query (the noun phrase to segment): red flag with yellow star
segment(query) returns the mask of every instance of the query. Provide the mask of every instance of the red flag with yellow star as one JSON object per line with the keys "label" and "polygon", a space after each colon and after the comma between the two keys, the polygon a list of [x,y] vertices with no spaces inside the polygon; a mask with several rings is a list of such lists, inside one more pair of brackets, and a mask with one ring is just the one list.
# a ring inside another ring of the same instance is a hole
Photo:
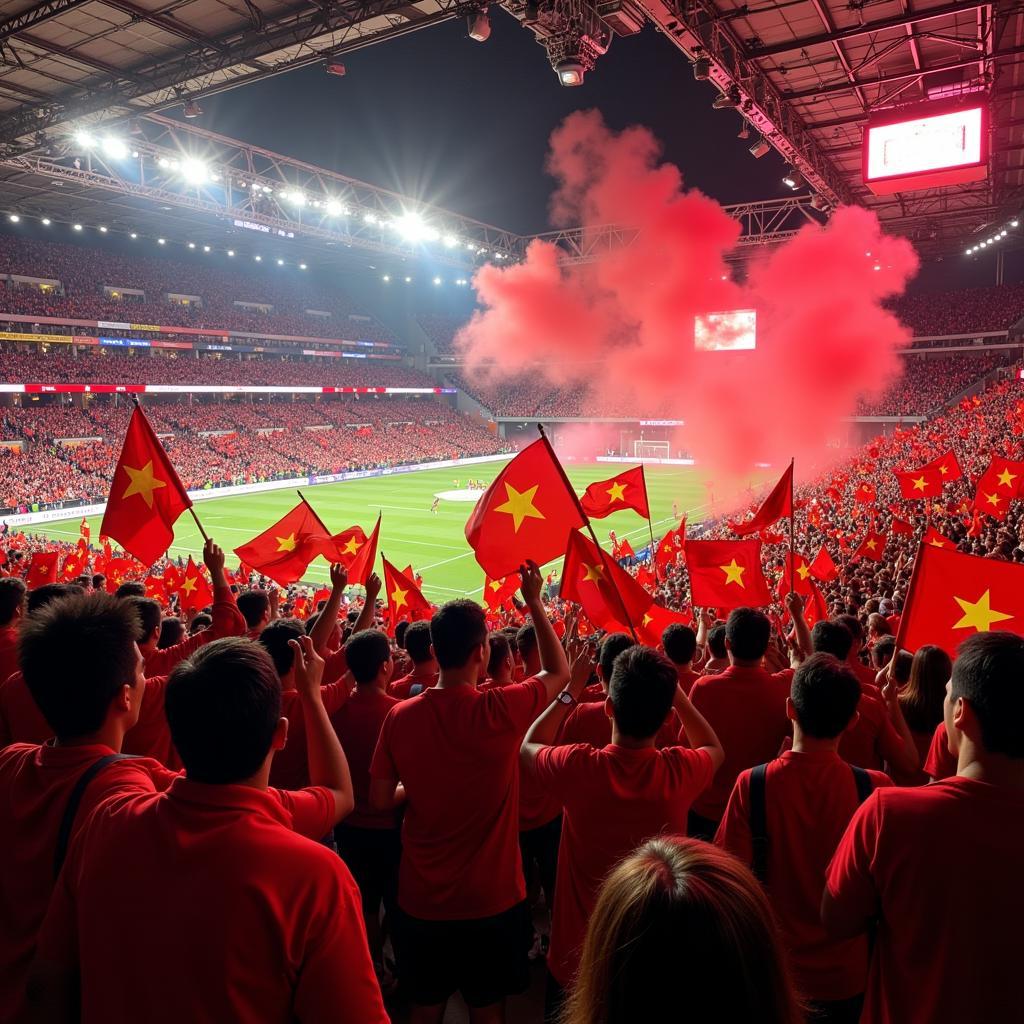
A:
{"label": "red flag with yellow star", "polygon": [[547,439],[542,438],[526,448],[505,467],[480,498],[466,525],[466,537],[480,565],[491,578],[504,577],[516,571],[530,558],[540,565],[564,553],[569,532],[586,524],[574,492],[570,487]]}
{"label": "red flag with yellow star", "polygon": [[1010,502],[1024,494],[1024,463],[1003,458],[996,456],[992,456],[989,466],[979,480],[974,501],[974,508],[999,520],[1005,520]]}
{"label": "red flag with yellow star", "polygon": [[779,586],[785,588],[784,594],[791,590],[805,596],[812,594],[812,574],[810,564],[804,556],[798,552],[791,555],[787,552],[786,558],[788,565]]}
{"label": "red flag with yellow star", "polygon": [[761,565],[761,543],[757,541],[691,541],[686,542],[685,556],[690,579],[691,600],[694,607],[712,607],[720,609],[730,609],[743,606],[760,607],[770,605],[771,598]]}
{"label": "red flag with yellow star", "polygon": [[26,577],[26,584],[29,589],[33,589],[51,583],[57,582],[57,573],[59,556],[57,552],[47,552],[37,551],[32,554]]}
{"label": "red flag with yellow star", "polygon": [[384,584],[388,605],[390,623],[393,627],[404,618],[410,621],[429,620],[433,613],[432,605],[423,596],[413,579],[398,569],[382,556],[382,561],[384,572]]}
{"label": "red flag with yellow star", "polygon": [[484,604],[493,611],[500,609],[517,591],[522,580],[518,574],[511,574],[502,580],[493,580],[485,574],[485,581],[483,591]]}
{"label": "red flag with yellow star", "polygon": [[911,471],[893,471],[899,485],[902,498],[906,500],[917,500],[941,496],[944,481],[937,470],[922,469]]}
{"label": "red flag with yellow star", "polygon": [[366,543],[367,536],[362,527],[356,525],[331,536],[331,540],[335,546],[335,560],[350,568],[361,547]]}
{"label": "red flag with yellow star", "polygon": [[930,525],[921,540],[922,545],[944,548],[952,550],[956,550],[956,546],[951,540],[940,533]]}
{"label": "red flag with yellow star", "polygon": [[669,530],[659,543],[656,550],[654,561],[656,570],[662,570],[676,563],[680,554],[685,550],[685,543],[686,519],[684,516],[678,528]]}
{"label": "red flag with yellow star", "polygon": [[609,479],[590,484],[579,501],[584,511],[591,519],[600,519],[619,511],[631,509],[647,519],[650,515],[643,466],[637,466]]}
{"label": "red flag with yellow star", "polygon": [[380,513],[373,529],[368,538],[364,540],[348,567],[349,583],[355,585],[365,585],[368,577],[373,571],[373,567],[376,560],[381,522]]}
{"label": "red flag with yellow star", "polygon": [[951,449],[943,455],[926,464],[920,469],[937,471],[945,484],[962,478],[962,471],[954,451]]}
{"label": "red flag with yellow star", "polygon": [[918,552],[897,639],[897,647],[914,652],[924,644],[937,644],[952,657],[963,640],[980,632],[1002,630],[1024,636],[1024,565],[973,556],[922,544]]}
{"label": "red flag with yellow star", "polygon": [[283,586],[298,581],[311,562],[321,554],[329,559],[336,553],[335,544],[319,519],[304,499],[276,523],[252,540],[234,550],[236,555],[249,566]]}
{"label": "red flag with yellow star", "polygon": [[877,562],[882,561],[887,541],[887,537],[870,529],[852,555],[852,559],[863,558]]}
{"label": "red flag with yellow star", "polygon": [[173,540],[173,526],[179,516],[192,504],[165,451],[141,409],[137,406],[132,413],[119,460],[115,469],[110,492],[100,529],[100,534],[116,539],[124,549],[148,567],[165,553]]}
{"label": "red flag with yellow star", "polygon": [[190,555],[177,592],[181,606],[187,611],[200,610],[213,603],[213,593],[211,587]]}
{"label": "red flag with yellow star", "polygon": [[874,483],[866,481],[859,484],[854,493],[854,501],[858,503],[873,504],[877,501],[877,491]]}
{"label": "red flag with yellow star", "polygon": [[71,580],[83,573],[86,563],[86,559],[77,549],[65,557],[61,570],[61,575],[64,580]]}
{"label": "red flag with yellow star", "polygon": [[772,525],[781,518],[793,515],[793,476],[794,466],[792,462],[752,518],[741,523],[730,522],[730,529],[741,536],[748,536]]}

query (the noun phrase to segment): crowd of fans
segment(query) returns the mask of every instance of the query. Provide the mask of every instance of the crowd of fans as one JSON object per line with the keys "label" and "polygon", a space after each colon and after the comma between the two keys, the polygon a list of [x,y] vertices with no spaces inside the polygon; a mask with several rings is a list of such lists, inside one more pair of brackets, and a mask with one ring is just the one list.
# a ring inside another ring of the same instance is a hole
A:
{"label": "crowd of fans", "polygon": [[916,337],[934,337],[1009,330],[1024,314],[1024,284],[1007,284],[997,286],[908,293],[893,301],[890,306],[902,322],[912,329]]}

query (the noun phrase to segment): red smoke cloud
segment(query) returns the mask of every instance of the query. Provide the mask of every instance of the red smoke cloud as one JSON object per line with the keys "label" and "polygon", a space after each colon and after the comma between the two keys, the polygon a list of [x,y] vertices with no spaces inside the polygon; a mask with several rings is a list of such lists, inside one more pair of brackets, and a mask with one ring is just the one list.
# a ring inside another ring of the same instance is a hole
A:
{"label": "red smoke cloud", "polygon": [[[909,342],[909,333],[880,302],[901,292],[919,264],[910,243],[883,234],[874,215],[860,208],[840,208],[825,228],[809,224],[790,241],[749,264],[746,283],[735,282],[725,257],[738,240],[740,227],[716,201],[684,187],[678,168],[660,161],[660,146],[648,130],[637,126],[615,134],[595,111],[572,114],[552,135],[547,168],[558,183],[550,209],[556,226],[584,225],[586,242],[604,225],[629,225],[631,241],[606,247],[587,265],[559,266],[559,252],[551,243],[532,242],[521,265],[481,268],[474,281],[481,308],[457,338],[472,376],[497,379],[530,373],[556,384],[588,389],[597,403],[614,412],[687,421],[679,443],[725,479],[748,479],[753,462],[822,457],[824,441],[855,408],[857,395],[878,395],[901,371],[898,350]],[[757,349],[752,352],[695,352],[693,319],[700,314],[737,309],[757,309]]]}

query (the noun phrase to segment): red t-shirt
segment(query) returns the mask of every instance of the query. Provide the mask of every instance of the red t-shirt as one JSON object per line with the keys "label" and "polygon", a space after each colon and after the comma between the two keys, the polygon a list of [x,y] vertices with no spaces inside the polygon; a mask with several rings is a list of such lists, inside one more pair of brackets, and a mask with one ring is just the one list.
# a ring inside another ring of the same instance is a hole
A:
{"label": "red t-shirt", "polygon": [[826,873],[828,893],[843,913],[881,916],[871,959],[862,1022],[869,1024],[937,1024],[941,1022],[1001,1022],[1019,1018],[1021,1003],[1018,935],[1024,915],[1024,886],[1020,878],[1020,852],[1024,847],[1024,792],[956,776],[922,787],[884,789],[871,796],[853,817]]}
{"label": "red t-shirt", "polygon": [[940,780],[956,775],[958,766],[957,758],[950,752],[948,736],[944,722],[940,722],[932,736],[924,763],[924,772],[933,780]]}
{"label": "red t-shirt", "polygon": [[700,673],[686,667],[677,665],[676,668],[679,684],[688,697],[693,685],[700,677]]}
{"label": "red t-shirt", "polygon": [[[0,834],[6,838],[0,844],[0,982],[0,1020],[13,1021],[24,1011],[24,990],[38,932],[54,886],[53,868],[58,833],[71,793],[81,774],[97,760],[114,752],[104,745],[44,746],[17,743],[0,752]],[[74,823],[77,830],[100,801],[116,793],[165,789],[175,776],[150,758],[111,763],[92,780],[84,792]]]}
{"label": "red t-shirt", "polygon": [[331,720],[347,759],[352,780],[356,807],[345,820],[346,825],[363,828],[382,829],[396,828],[398,821],[398,810],[377,811],[371,808],[369,801],[370,767],[383,722],[389,711],[398,701],[373,686],[357,686],[341,708],[331,715]]}
{"label": "red t-shirt", "polygon": [[18,670],[19,665],[18,658],[18,642],[19,630],[15,624],[0,627],[0,684],[4,681],[13,673]]}
{"label": "red t-shirt", "polygon": [[[568,745],[578,743],[586,743],[598,748],[606,746],[612,742],[612,723],[606,712],[605,703],[577,704],[563,722],[558,735],[557,745]],[[681,741],[680,734],[680,724],[674,712],[670,712],[656,736],[655,745],[659,748],[678,745]]]}
{"label": "red t-shirt", "polygon": [[[292,818],[286,803],[306,794],[281,794],[242,785],[205,785],[178,778],[166,793],[105,803],[73,844],[39,939],[38,960],[62,968],[80,966],[82,1022],[139,1020],[161,1024],[222,1024],[226,1021],[259,1021],[268,1024],[351,1021],[385,1024],[388,1020],[369,956],[358,889],[343,862],[329,849],[292,832]],[[321,835],[333,824],[333,801],[328,814],[328,791],[322,791]]]}
{"label": "red t-shirt", "polygon": [[325,656],[325,662],[322,683],[326,685],[341,681],[348,671],[347,658],[343,645]]}
{"label": "red t-shirt", "polygon": [[415,667],[413,671],[390,683],[388,689],[388,695],[399,700],[409,699],[412,686],[418,684],[424,689],[428,689],[436,684],[438,677],[437,669]]}
{"label": "red t-shirt", "polygon": [[[868,947],[866,936],[842,940],[830,939],[822,928],[820,912],[825,870],[859,802],[851,766],[833,752],[787,752],[768,763],[765,791],[768,844],[766,888],[790,952],[797,988],[810,999],[826,1001],[847,999],[863,992],[867,975]],[[740,774],[714,841],[731,852],[749,866],[753,860],[750,826],[750,769]],[[869,773],[875,789],[893,785],[889,777],[879,772]]]}
{"label": "red t-shirt", "polygon": [[401,908],[413,917],[438,920],[475,919],[500,914],[526,898],[518,844],[519,748],[527,729],[549,703],[544,682],[533,677],[523,683],[482,692],[472,685],[434,687],[392,708],[384,722],[371,767],[371,778],[404,783],[407,797],[402,829],[402,852],[398,898]]}
{"label": "red t-shirt", "polygon": [[[270,785],[287,790],[297,790],[310,786],[304,715],[298,690],[290,689],[282,692],[282,716],[288,719],[288,735],[284,750],[277,751],[271,764]],[[349,696],[348,686],[340,681],[321,687],[322,700],[328,715],[332,715],[340,709]]]}
{"label": "red t-shirt", "polygon": [[211,641],[219,638],[244,635],[247,628],[244,618],[238,610],[234,596],[229,587],[214,588],[214,601],[211,612],[212,622],[209,628],[187,638],[175,646],[151,652],[145,659],[144,669],[146,676],[162,676],[170,673],[174,666]]}
{"label": "red t-shirt", "polygon": [[692,687],[690,700],[711,725],[725,751],[725,761],[716,774],[713,782],[694,803],[693,810],[706,818],[717,821],[723,816],[734,782],[741,771],[774,759],[791,730],[786,713],[786,702],[790,689],[788,680],[771,674],[761,667],[731,666],[719,675],[701,677]]}
{"label": "red t-shirt", "polygon": [[858,720],[842,736],[839,748],[839,756],[849,763],[868,769],[881,770],[886,762],[890,762],[899,757],[904,748],[903,741],[892,722],[884,701],[876,697],[877,687],[865,688],[862,683],[862,693],[857,706]]}
{"label": "red t-shirt", "polygon": [[13,743],[23,743],[40,744],[53,737],[53,730],[46,721],[28,689],[21,672],[16,671],[0,683],[0,747]]}
{"label": "red t-shirt", "polygon": [[601,883],[612,867],[641,843],[660,833],[686,834],[688,812],[692,801],[712,781],[712,762],[707,752],[680,747],[631,749],[611,744],[599,750],[584,743],[570,746],[544,747],[539,751],[532,771],[538,783],[555,793],[563,805],[563,825],[559,852],[548,968],[562,987],[570,985],[575,975],[586,930]]}

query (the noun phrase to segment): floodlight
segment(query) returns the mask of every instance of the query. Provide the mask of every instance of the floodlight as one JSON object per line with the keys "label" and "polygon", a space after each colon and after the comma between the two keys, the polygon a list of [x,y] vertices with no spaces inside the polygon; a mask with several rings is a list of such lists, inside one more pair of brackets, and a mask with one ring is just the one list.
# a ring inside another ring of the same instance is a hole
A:
{"label": "floodlight", "polygon": [[79,223],[75,223],[72,228],[76,231],[81,231],[83,230],[83,226]]}
{"label": "floodlight", "polygon": [[554,69],[562,86],[569,87],[577,87],[583,85],[585,73],[585,67],[579,60],[572,58],[567,58],[556,62]]}
{"label": "floodlight", "polygon": [[710,76],[710,61],[706,58],[699,58],[693,62],[692,69],[695,80],[702,81],[708,80]]}
{"label": "floodlight", "polygon": [[41,220],[42,225],[47,226],[51,225],[51,221],[49,218],[45,217]]}
{"label": "floodlight", "polygon": [[328,199],[324,205],[325,210],[329,216],[339,216],[344,214],[345,210],[344,206],[337,199]]}
{"label": "floodlight", "polygon": [[121,160],[127,158],[129,151],[127,145],[121,140],[115,137],[108,136],[103,139],[102,144],[102,148],[104,155],[113,160]]}
{"label": "floodlight", "polygon": [[206,181],[209,175],[208,168],[204,162],[190,156],[181,162],[181,173],[187,183],[193,185],[199,185]]}
{"label": "floodlight", "polygon": [[468,16],[467,17],[468,34],[470,38],[478,42],[485,42],[489,37],[491,33],[491,27],[488,14],[486,8]]}
{"label": "floodlight", "polygon": [[100,225],[98,230],[102,233],[106,234],[108,230],[106,226],[102,225]]}
{"label": "floodlight", "polygon": [[96,143],[95,139],[88,131],[80,130],[75,133],[74,138],[75,143],[80,147],[84,149],[91,149]]}
{"label": "floodlight", "polygon": [[9,219],[12,223],[16,223],[20,222],[20,217],[17,213],[13,213],[9,215]]}

